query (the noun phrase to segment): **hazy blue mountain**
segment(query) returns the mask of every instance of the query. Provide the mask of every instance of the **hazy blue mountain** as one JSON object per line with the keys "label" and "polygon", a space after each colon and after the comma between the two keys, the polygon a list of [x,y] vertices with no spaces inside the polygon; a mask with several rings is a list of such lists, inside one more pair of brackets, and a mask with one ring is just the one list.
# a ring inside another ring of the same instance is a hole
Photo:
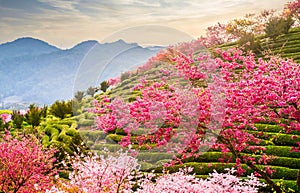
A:
{"label": "hazy blue mountain", "polygon": [[52,52],[59,51],[60,49],[45,42],[40,40],[29,37],[24,37],[15,40],[11,42],[0,44],[0,60],[2,60],[6,58],[10,58],[15,57],[24,56],[28,55],[33,56],[50,53]]}
{"label": "hazy blue mountain", "polygon": [[58,48],[40,40],[29,38],[21,38],[12,42],[6,43],[0,45],[0,107],[9,103],[28,103],[49,104],[57,100],[72,98],[75,90],[83,90],[91,86],[97,86],[99,81],[118,76],[122,73],[137,66],[141,65],[157,53],[158,49],[152,50],[147,48],[143,48],[136,44],[129,44],[121,40],[111,43],[100,44],[96,41],[91,40],[80,43],[70,49],[64,50]]}

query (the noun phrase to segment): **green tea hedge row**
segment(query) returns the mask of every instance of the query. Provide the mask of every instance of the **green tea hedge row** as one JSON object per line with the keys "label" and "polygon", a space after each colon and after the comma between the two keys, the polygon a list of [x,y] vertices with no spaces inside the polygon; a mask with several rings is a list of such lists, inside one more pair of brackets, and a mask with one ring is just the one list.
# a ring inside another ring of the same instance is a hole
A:
{"label": "green tea hedge row", "polygon": [[[278,157],[274,157],[269,163],[268,161],[268,165],[279,166],[297,169],[300,168],[300,158],[279,157]],[[207,152],[197,157],[192,157],[188,158],[183,161],[184,163],[191,162],[203,162],[207,163],[212,162],[218,162],[220,158],[223,158],[223,156],[222,152]],[[255,158],[256,158],[256,163],[261,157],[261,155],[250,155]],[[227,153],[226,156],[226,160],[232,156],[232,154],[231,153]],[[232,157],[232,158],[231,162],[235,162],[235,157]],[[246,155],[248,154],[243,154]]]}
{"label": "green tea hedge row", "polygon": [[103,131],[100,131],[96,130],[98,131],[86,130],[79,130],[79,133],[83,140],[88,141],[92,141],[94,142],[98,140],[102,140],[105,139],[106,135]]}
{"label": "green tea hedge row", "polygon": [[154,163],[155,163],[159,164],[156,162],[163,160],[165,161],[173,158],[173,154],[164,153],[162,152],[141,152],[137,155],[137,159],[143,161]]}
{"label": "green tea hedge row", "polygon": [[[256,129],[257,127],[257,131],[263,131],[272,132],[276,133],[285,132],[285,129],[283,127],[276,125],[269,124],[257,123],[258,124],[255,124]],[[293,131],[290,133],[287,134],[291,134],[300,135],[300,131]]]}
{"label": "green tea hedge row", "polygon": [[[296,158],[300,158],[300,152],[291,152],[292,148],[288,146],[278,146],[272,145],[270,146],[263,146],[267,149],[264,152],[268,155],[272,155],[280,157],[285,157]],[[251,153],[253,152],[249,151],[246,150],[243,152],[247,153]]]}
{"label": "green tea hedge row", "polygon": [[93,119],[79,119],[77,123],[79,127],[82,126],[91,126],[95,124]]}
{"label": "green tea hedge row", "polygon": [[[223,164],[219,163],[208,163],[188,162],[190,163],[185,163],[181,165],[177,165],[166,168],[171,172],[175,172],[179,171],[179,168],[188,167],[192,167],[194,168],[193,172],[197,175],[207,175],[215,170],[218,172],[223,173],[225,172],[224,168],[230,168],[234,167],[234,163]],[[275,166],[270,166],[269,165],[270,169],[275,170],[271,177],[275,179],[296,180],[297,176],[298,169],[291,169],[283,167]],[[247,166],[243,164],[242,166],[246,171],[243,176],[251,175],[250,174],[254,172],[253,171],[253,170],[248,168]],[[163,168],[162,166],[155,169],[155,172],[161,173]],[[258,167],[262,168],[266,166],[257,165],[257,167]]]}
{"label": "green tea hedge row", "polygon": [[[268,140],[272,143],[271,144],[286,146],[297,146],[297,142],[299,142],[300,140],[300,136],[298,135],[289,134],[265,132],[261,133],[254,131],[249,131],[249,133],[250,133],[257,137],[261,139]],[[267,142],[262,142],[263,145],[266,145]]]}

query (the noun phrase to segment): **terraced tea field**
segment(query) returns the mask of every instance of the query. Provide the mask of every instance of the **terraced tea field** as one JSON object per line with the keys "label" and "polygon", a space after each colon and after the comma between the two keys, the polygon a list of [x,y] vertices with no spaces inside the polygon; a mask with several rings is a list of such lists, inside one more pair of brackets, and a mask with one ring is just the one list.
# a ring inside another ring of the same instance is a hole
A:
{"label": "terraced tea field", "polygon": [[[281,183],[285,185],[296,192],[300,191],[297,187],[296,180],[300,164],[300,153],[291,151],[293,146],[297,146],[296,143],[300,141],[300,131],[294,131],[290,133],[286,133],[283,128],[272,123],[261,123],[255,125],[257,129],[247,131],[262,140],[258,146],[265,147],[265,154],[272,156],[267,165],[258,165],[258,167],[270,167],[270,169],[275,171],[271,176],[277,183]],[[197,177],[205,178],[215,170],[223,173],[225,168],[231,168],[235,162],[235,156],[229,162],[225,164],[220,161],[223,157],[222,152],[210,150],[196,158],[195,157],[186,159],[182,165],[176,165],[168,170],[175,171],[185,166],[192,166]],[[272,54],[287,58],[291,58],[298,63],[300,62],[300,28],[294,28],[289,33],[278,38],[276,41],[268,40],[261,36],[259,39],[264,50],[270,49]],[[125,135],[124,131],[118,129],[105,135],[102,131],[90,130],[79,130],[81,136],[88,146],[92,149],[100,152],[105,148],[111,151],[115,151],[121,148],[118,144]],[[129,78],[123,81],[116,87],[106,92],[111,98],[120,97],[127,101],[134,101],[136,97],[142,94],[138,91],[132,91],[133,86],[139,83],[140,77],[145,76],[149,79],[154,80],[160,77],[160,70],[162,65],[140,74],[136,74]],[[158,173],[162,172],[162,164],[171,160],[173,155],[163,152],[147,151],[147,147],[141,147],[138,157],[142,164],[142,167],[145,171],[154,169]],[[250,155],[255,158],[257,163],[263,152],[259,151],[255,153],[243,151],[243,155]],[[87,126],[92,124],[92,118],[85,115],[85,121]],[[254,172],[245,165],[242,166],[247,171],[244,176]],[[236,46],[233,44],[222,46],[222,49],[227,49]],[[229,152],[226,156],[232,156]],[[185,84],[182,79],[180,83]],[[264,191],[271,191],[268,188]],[[135,140],[133,135],[132,140]]]}

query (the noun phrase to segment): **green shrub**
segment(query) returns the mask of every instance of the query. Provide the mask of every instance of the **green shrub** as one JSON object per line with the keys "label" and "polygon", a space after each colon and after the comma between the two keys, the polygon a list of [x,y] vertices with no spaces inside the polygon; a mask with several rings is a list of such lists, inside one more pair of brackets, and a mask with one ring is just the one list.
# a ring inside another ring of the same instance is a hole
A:
{"label": "green shrub", "polygon": [[266,154],[271,155],[273,155],[281,157],[287,157],[296,158],[300,158],[300,152],[291,152],[291,147],[285,146],[266,146]]}
{"label": "green shrub", "polygon": [[155,163],[156,167],[163,166],[165,164],[169,163],[170,161],[170,159],[163,159],[161,160],[160,160]]}
{"label": "green shrub", "polygon": [[59,131],[55,128],[51,126],[47,126],[45,129],[45,134],[49,136],[50,136],[54,133],[59,133]]}
{"label": "green shrub", "polygon": [[145,144],[141,146],[137,145],[138,144],[133,144],[132,147],[133,149],[144,150],[148,150],[150,146],[152,149],[155,148],[156,145],[154,144]]}
{"label": "green shrub", "polygon": [[123,136],[115,134],[110,134],[108,135],[107,135],[105,139],[107,142],[108,143],[116,143],[120,142]]}
{"label": "green shrub", "polygon": [[85,126],[91,126],[95,124],[94,120],[88,119],[81,119],[77,122],[78,126],[78,127]]}
{"label": "green shrub", "polygon": [[75,123],[75,120],[71,119],[64,119],[62,120],[57,121],[57,123],[65,125],[68,125],[69,127],[73,126],[71,125]]}
{"label": "green shrub", "polygon": [[[123,82],[125,80],[129,79],[131,75],[131,73],[130,72],[125,72],[121,74],[120,80],[121,79],[121,82]],[[121,84],[122,84],[122,83]]]}
{"label": "green shrub", "polygon": [[90,112],[85,112],[84,114],[84,118],[87,119],[94,119],[95,118],[95,114]]}
{"label": "green shrub", "polygon": [[[300,160],[299,158],[279,157],[275,157],[268,162],[268,165],[279,166],[297,169],[298,168],[300,168]],[[183,161],[184,163],[189,162],[218,162],[219,160],[219,158],[223,158],[223,153],[221,152],[208,152],[204,154],[199,156],[200,157],[191,157]],[[261,155],[245,154],[241,154],[244,155],[248,155],[255,158],[255,159],[258,164],[258,161],[261,157]],[[233,154],[229,153],[228,153],[224,155],[226,155],[226,159],[227,159]],[[233,155],[231,162],[233,163],[235,162],[235,158]]]}
{"label": "green shrub", "polygon": [[76,129],[72,128],[69,129],[67,129],[66,133],[65,131],[66,135],[73,136],[74,136],[79,133],[78,132]]}
{"label": "green shrub", "polygon": [[37,126],[39,126],[41,122],[41,120],[44,114],[44,110],[43,109],[45,108],[40,108],[36,106],[33,104],[32,103],[29,107],[29,110],[25,116],[25,121],[29,124],[34,128]]}
{"label": "green shrub", "polygon": [[[292,148],[288,146],[279,146],[271,145],[269,146],[263,146],[267,149],[264,152],[268,155],[272,155],[280,157],[285,157],[296,158],[300,158],[300,152],[291,152]],[[244,150],[245,153],[251,153],[252,155],[252,151]],[[257,154],[259,154],[258,152]]]}
{"label": "green shrub", "polygon": [[56,101],[51,105],[49,110],[51,114],[61,119],[63,119],[69,115],[73,116],[72,101],[67,101],[67,102],[63,100],[64,101],[58,101],[58,100]]}
{"label": "green shrub", "polygon": [[86,141],[85,143],[88,148],[89,146],[89,148],[95,144],[95,142],[91,141]]}
{"label": "green shrub", "polygon": [[141,166],[141,170],[148,170],[155,167],[154,165],[147,162],[139,162],[139,163]]}
{"label": "green shrub", "polygon": [[273,159],[269,162],[269,165],[280,166],[287,167],[291,168],[296,169],[300,168],[300,158],[294,158],[282,157],[278,157]]}
{"label": "green shrub", "polygon": [[50,141],[49,142],[50,139],[48,135],[44,135],[42,138],[42,145],[46,147],[49,145]]}
{"label": "green shrub", "polygon": [[98,140],[102,140],[105,139],[106,135],[103,131],[99,131],[83,130],[79,130],[79,134],[81,135],[83,139],[88,141],[92,141],[94,142]]}
{"label": "green shrub", "polygon": [[148,162],[154,163],[160,160],[169,160],[173,158],[173,155],[171,154],[159,152],[140,152],[137,157],[137,159]]}
{"label": "green shrub", "polygon": [[95,150],[100,153],[101,152],[105,149],[106,149],[111,152],[115,152],[121,149],[123,149],[122,146],[121,146],[117,144],[93,144],[91,147],[91,149]]}
{"label": "green shrub", "polygon": [[106,81],[102,81],[104,82],[101,82],[100,86],[100,90],[103,90],[101,91],[106,92],[109,87],[108,82]]}
{"label": "green shrub", "polygon": [[277,179],[294,180],[298,179],[297,178],[298,169],[291,169],[283,167],[277,166],[270,166],[271,170],[272,169],[276,171],[271,175],[272,178]]}
{"label": "green shrub", "polygon": [[67,135],[66,134],[65,132],[61,132],[58,136],[58,141],[60,141],[66,144],[71,144],[72,142],[72,137]]}
{"label": "green shrub", "polygon": [[[188,163],[172,166],[167,168],[167,170],[171,173],[179,171],[180,168],[186,167],[190,167],[194,168],[193,173],[195,173],[197,175],[207,175],[215,170],[218,172],[223,173],[227,172],[223,169],[227,168],[231,168],[235,165],[232,163],[227,164],[215,163],[202,163],[194,162],[190,162]],[[159,166],[161,167],[157,167],[154,171],[158,173],[161,173],[163,168],[163,166]],[[247,168],[244,164],[244,169],[248,169]],[[247,172],[246,174],[248,174]]]}
{"label": "green shrub", "polygon": [[117,128],[115,132],[116,134],[121,135],[127,135],[127,134],[123,129],[119,128]]}
{"label": "green shrub", "polygon": [[247,33],[249,34],[244,34],[239,40],[237,43],[238,43],[238,46],[243,46],[246,51],[251,51],[255,53],[257,53],[261,50],[261,46],[259,41],[255,39],[255,35],[251,33]]}
{"label": "green shrub", "polygon": [[[297,186],[296,181],[288,180],[277,179],[273,179],[273,180],[278,186],[279,184],[281,188],[283,188],[285,193],[295,193],[299,192],[299,190]],[[261,187],[259,188],[259,192],[273,192],[270,186],[265,186],[267,187]],[[260,181],[266,183],[265,180],[261,179],[260,180]]]}
{"label": "green shrub", "polygon": [[21,129],[23,124],[23,122],[25,119],[24,115],[22,115],[21,116],[20,111],[13,111],[12,116],[12,117],[14,128],[19,129]]}
{"label": "green shrub", "polygon": [[81,103],[83,98],[84,98],[85,93],[82,91],[77,91],[74,96],[75,100],[80,103]]}
{"label": "green shrub", "polygon": [[134,136],[140,136],[145,134],[145,132],[148,132],[143,128],[138,128],[138,129],[131,132],[131,135]]}
{"label": "green shrub", "polygon": [[14,113],[10,110],[0,110],[0,114],[11,114]]}
{"label": "green shrub", "polygon": [[276,133],[264,132],[262,133],[254,131],[248,131],[248,132],[261,139],[268,140],[266,141],[262,141],[261,145],[267,145],[269,140],[270,144],[285,146],[297,146],[297,142],[299,142],[300,140],[300,136],[291,134],[280,133]]}
{"label": "green shrub", "polygon": [[257,129],[257,131],[262,131],[273,132],[277,133],[282,131],[283,129],[283,128],[277,125],[264,124],[260,123],[261,124],[256,123],[255,126]]}
{"label": "green shrub", "polygon": [[294,136],[294,138],[291,137],[294,135],[286,134],[278,134],[271,136],[274,137],[274,144],[278,145],[291,146],[297,146],[297,142],[299,142],[300,140],[300,136]]}
{"label": "green shrub", "polygon": [[208,175],[195,175],[196,178],[202,179],[206,179],[210,176]]}
{"label": "green shrub", "polygon": [[287,18],[279,17],[274,17],[270,19],[266,25],[265,30],[266,36],[272,38],[274,41],[279,35],[286,34],[287,34],[289,30],[293,24],[294,22],[291,17]]}
{"label": "green shrub", "polygon": [[[203,154],[198,157],[190,157],[186,159],[183,160],[183,162],[216,162],[220,161],[218,159],[223,157],[222,154],[223,156],[222,152],[207,152]],[[230,155],[232,154],[228,154],[228,156]]]}
{"label": "green shrub", "polygon": [[[220,173],[226,173],[225,168],[231,168],[235,166],[235,164],[233,163],[224,164],[218,163],[208,163],[188,162],[190,163],[186,163],[169,167],[166,169],[171,172],[171,173],[179,171],[179,168],[188,167],[192,167],[194,168],[193,172],[197,175],[207,175],[215,170]],[[274,179],[280,179],[284,178],[286,180],[296,180],[298,169],[291,169],[283,167],[275,166],[270,166],[269,165],[270,169],[275,170],[271,177]],[[247,176],[254,172],[253,171],[253,170],[248,168],[245,164],[242,164],[243,170],[244,168],[246,172],[242,176]],[[162,166],[155,168],[155,172],[160,173],[162,172],[163,166]],[[266,166],[264,166],[258,165],[256,166],[262,169]]]}

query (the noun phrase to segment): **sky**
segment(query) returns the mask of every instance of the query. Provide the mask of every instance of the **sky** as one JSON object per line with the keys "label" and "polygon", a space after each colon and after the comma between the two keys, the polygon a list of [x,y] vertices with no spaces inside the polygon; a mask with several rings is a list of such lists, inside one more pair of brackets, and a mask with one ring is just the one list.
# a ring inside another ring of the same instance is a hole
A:
{"label": "sky", "polygon": [[83,41],[90,40],[96,40],[102,43],[115,41],[119,39],[123,39],[128,42],[135,42],[145,45],[162,45],[171,44],[199,37],[204,34],[207,27],[220,22],[224,22],[236,18],[240,18],[248,13],[257,13],[265,9],[274,9],[281,10],[286,2],[291,0],[0,0],[0,44],[14,40],[21,37],[31,37],[40,39],[61,48],[70,48]]}

